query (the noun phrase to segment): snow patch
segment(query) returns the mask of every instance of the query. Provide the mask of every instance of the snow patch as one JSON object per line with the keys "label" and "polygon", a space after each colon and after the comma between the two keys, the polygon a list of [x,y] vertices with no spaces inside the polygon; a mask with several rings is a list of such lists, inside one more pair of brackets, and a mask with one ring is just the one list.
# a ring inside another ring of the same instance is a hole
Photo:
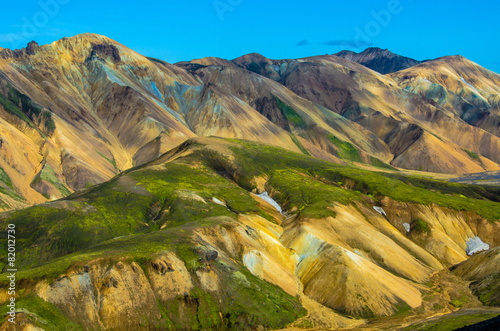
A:
{"label": "snow patch", "polygon": [[326,243],[322,240],[318,238],[311,233],[307,232],[303,239],[303,244],[301,245],[303,249],[300,253],[299,258],[300,256],[299,262],[310,256],[314,256],[318,254],[321,250],[325,244]]}
{"label": "snow patch", "polygon": [[264,200],[273,206],[278,212],[282,213],[282,209],[278,203],[273,199],[270,197],[266,191],[264,191],[264,192],[260,194],[256,194],[256,196],[257,196]]}
{"label": "snow patch", "polygon": [[256,250],[251,250],[253,251],[248,252],[243,255],[243,263],[246,268],[254,275],[258,277],[263,278],[264,273],[263,272],[263,259],[260,252]]}
{"label": "snow patch", "polygon": [[383,208],[376,206],[374,206],[373,209],[382,215],[386,216],[387,218],[387,215]]}
{"label": "snow patch", "polygon": [[469,256],[481,251],[487,250],[490,248],[489,244],[484,243],[477,235],[475,238],[469,238],[465,245],[467,245],[466,252]]}
{"label": "snow patch", "polygon": [[365,259],[359,255],[355,253],[348,250],[342,248],[342,250],[344,250],[346,254],[357,266],[361,267],[365,264],[364,261]]}
{"label": "snow patch", "polygon": [[466,81],[465,80],[464,78],[460,76],[461,81],[472,89],[479,94],[480,94],[478,90],[472,85]]}
{"label": "snow patch", "polygon": [[409,223],[403,223],[403,227],[405,228],[406,232],[407,232],[409,233],[411,228]]}
{"label": "snow patch", "polygon": [[212,199],[212,203],[213,202],[220,205],[225,206],[227,205],[220,200],[215,197],[213,197]]}
{"label": "snow patch", "polygon": [[435,84],[433,83],[427,79],[425,78],[420,78],[420,80],[425,82],[431,85]]}
{"label": "snow patch", "polygon": [[363,253],[363,252],[357,249],[354,249],[354,252],[358,255],[364,258],[366,258]]}

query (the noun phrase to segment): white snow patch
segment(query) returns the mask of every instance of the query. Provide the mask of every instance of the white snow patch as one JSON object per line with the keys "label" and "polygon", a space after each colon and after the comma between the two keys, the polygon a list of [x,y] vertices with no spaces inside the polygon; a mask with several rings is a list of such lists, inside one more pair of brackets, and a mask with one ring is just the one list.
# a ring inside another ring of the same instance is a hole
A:
{"label": "white snow patch", "polygon": [[[326,243],[322,240],[318,238],[311,233],[307,232],[303,239],[304,244],[302,245],[303,249],[300,253],[300,257],[299,262],[310,256],[314,256],[318,254],[321,250],[325,244]],[[307,227],[304,229],[307,230]]]}
{"label": "white snow patch", "polygon": [[243,263],[246,268],[254,275],[258,277],[263,278],[264,275],[263,270],[263,259],[260,252],[256,250],[251,250],[253,251],[248,252],[243,255]]}
{"label": "white snow patch", "polygon": [[382,215],[387,216],[386,212],[383,209],[383,208],[376,206],[374,206],[373,209]]}
{"label": "white snow patch", "polygon": [[256,196],[257,196],[269,203],[279,212],[282,213],[282,209],[278,203],[273,199],[270,197],[266,191],[264,191],[264,192],[260,194],[256,194]]}
{"label": "white snow patch", "polygon": [[403,227],[405,228],[406,232],[408,232],[409,234],[411,227],[410,229],[410,224],[408,223],[403,223]]}
{"label": "white snow patch", "polygon": [[358,255],[364,258],[365,258],[364,253],[357,249],[354,249],[354,252]]}
{"label": "white snow patch", "polygon": [[220,205],[225,206],[227,205],[220,200],[215,197],[213,197],[212,199],[212,203],[213,202]]}
{"label": "white snow patch", "polygon": [[460,76],[461,81],[471,88],[472,89],[479,94],[480,94],[478,90],[472,85],[466,81],[465,80],[464,78]]}
{"label": "white snow patch", "polygon": [[425,82],[431,84],[429,85],[435,84],[433,83],[427,79],[425,78],[421,78],[421,80]]}
{"label": "white snow patch", "polygon": [[481,251],[487,250],[490,248],[489,244],[484,243],[477,235],[474,239],[469,237],[469,239],[466,243],[467,246],[466,251],[467,255],[469,255],[469,256]]}
{"label": "white snow patch", "polygon": [[360,266],[360,267],[364,265],[364,261],[365,259],[357,254],[348,250],[343,249],[348,257],[355,263],[356,263],[356,265]]}

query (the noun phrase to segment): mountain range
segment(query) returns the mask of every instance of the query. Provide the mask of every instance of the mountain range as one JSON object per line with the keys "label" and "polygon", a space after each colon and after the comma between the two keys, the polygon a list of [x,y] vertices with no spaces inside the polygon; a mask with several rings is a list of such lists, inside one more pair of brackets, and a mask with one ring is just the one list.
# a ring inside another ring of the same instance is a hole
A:
{"label": "mountain range", "polygon": [[[271,60],[257,54],[249,54],[231,61],[215,58],[206,58],[174,65],[143,56],[108,38],[92,34],[84,34],[40,46],[33,42],[21,50],[3,49],[0,53],[0,91],[3,149],[0,165],[8,179],[1,196],[5,209],[28,203],[39,203],[109,179],[121,171],[151,160],[189,138],[200,136],[215,136],[247,139],[264,142],[334,162],[354,162],[438,173],[459,174],[499,170],[499,76],[460,56],[443,58],[423,63],[402,71],[383,76],[361,65],[333,55],[291,60]],[[369,51],[355,59],[389,58],[386,51]],[[24,153],[15,153],[19,141],[23,147]]]}
{"label": "mountain range", "polygon": [[[500,76],[459,55],[421,62],[372,47],[360,53],[349,52],[295,59],[272,60],[254,52],[232,60],[210,57],[172,64],[142,55],[109,38],[94,34],[83,34],[42,45],[32,42],[20,50],[0,49],[0,209],[0,229],[5,237],[10,223],[18,229],[16,262],[19,268],[18,317],[26,326],[53,329],[185,329],[378,328],[413,327],[459,309],[482,310],[469,316],[464,322],[479,321],[498,313],[499,297],[500,187],[492,185],[474,185],[445,181],[467,174],[489,172],[496,175],[500,168]],[[0,275],[0,302],[7,300],[5,272]],[[2,246],[1,267],[6,271],[7,249]],[[9,328],[5,320],[0,328]]]}

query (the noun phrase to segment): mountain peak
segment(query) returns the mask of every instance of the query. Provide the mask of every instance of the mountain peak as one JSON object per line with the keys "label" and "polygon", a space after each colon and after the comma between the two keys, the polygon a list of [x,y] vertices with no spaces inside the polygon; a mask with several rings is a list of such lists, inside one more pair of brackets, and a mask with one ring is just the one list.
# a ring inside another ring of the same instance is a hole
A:
{"label": "mountain peak", "polygon": [[261,54],[257,53],[253,52],[255,53],[250,53],[239,57],[232,60],[231,62],[236,63],[236,64],[245,62],[246,63],[250,62],[261,63],[266,63],[271,62],[271,60]]}
{"label": "mountain peak", "polygon": [[0,46],[0,58],[10,58],[15,57],[17,58],[22,57],[26,55],[34,55],[42,46],[40,46],[36,41],[32,41],[27,44],[25,48],[12,50],[8,48],[1,48]]}
{"label": "mountain peak", "polygon": [[363,52],[382,52],[386,51],[386,52],[388,51],[387,47],[386,49],[384,49],[377,47],[370,47],[366,48]]}
{"label": "mountain peak", "polygon": [[387,49],[383,49],[376,47],[370,47],[359,53],[345,50],[335,54],[335,55],[363,65],[382,74],[385,74],[403,70],[421,63],[419,61],[393,53]]}
{"label": "mountain peak", "polygon": [[110,38],[106,37],[107,36],[91,33],[83,33],[70,37],[65,37],[53,42],[51,45],[53,46],[73,44],[77,44],[82,42],[87,42],[92,44],[101,43],[106,43],[110,44],[119,45],[119,43]]}

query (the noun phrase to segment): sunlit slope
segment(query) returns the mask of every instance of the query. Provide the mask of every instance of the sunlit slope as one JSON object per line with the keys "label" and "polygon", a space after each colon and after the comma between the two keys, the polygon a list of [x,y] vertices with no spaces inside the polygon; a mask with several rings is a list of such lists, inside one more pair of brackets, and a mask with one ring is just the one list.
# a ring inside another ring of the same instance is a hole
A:
{"label": "sunlit slope", "polygon": [[440,106],[456,114],[466,122],[470,124],[481,128],[499,137],[500,109],[500,75],[484,68],[473,62],[461,56],[449,56],[426,62],[417,66],[391,75],[401,87],[430,99]]}
{"label": "sunlit slope", "polygon": [[[393,156],[391,165],[415,170],[424,169],[431,171],[445,173],[466,173],[498,168],[499,139],[490,132],[467,124],[453,111],[410,89],[406,89],[393,79],[398,73],[384,76],[364,66],[334,55],[319,56],[293,60],[270,60],[258,54],[248,54],[232,61],[239,66],[277,81],[298,95],[343,116],[347,119],[362,125],[387,144]],[[478,76],[481,72],[485,81],[494,74],[478,66]],[[414,154],[428,151],[429,157],[424,160],[415,159]],[[425,64],[407,69],[417,72]],[[435,141],[428,138],[429,134],[440,138]],[[471,113],[479,114],[479,110],[471,109]],[[439,157],[441,151],[446,151],[443,156]],[[493,80],[490,85],[498,86]]]}
{"label": "sunlit slope", "polygon": [[[152,160],[186,140],[198,136],[215,136],[259,141],[318,158],[343,164],[361,163],[385,169],[397,168],[447,174],[461,174],[500,170],[500,139],[496,134],[498,76],[461,57],[451,57],[426,62],[401,72],[383,75],[360,64],[332,55],[286,60],[272,60],[254,53],[230,61],[212,57],[172,65],[161,60],[145,57],[109,38],[93,34],[84,34],[40,46],[33,42],[21,50],[0,50],[0,121],[3,138],[0,161],[1,172],[0,209],[7,210],[64,197],[70,193],[110,179],[119,172]],[[445,89],[446,95],[438,100],[432,89]],[[17,141],[21,142],[23,153],[17,153]],[[427,86],[425,80],[435,85]]]}
{"label": "sunlit slope", "polygon": [[[125,328],[142,323],[146,327],[196,328],[264,326],[279,329],[305,314],[295,296],[308,307],[314,306],[311,302],[323,305],[329,313],[321,318],[318,311],[309,313],[307,318],[346,327],[354,324],[337,313],[367,318],[426,309],[426,295],[436,290],[427,283],[433,274],[466,259],[466,242],[476,235],[492,246],[499,245],[500,205],[496,188],[484,188],[402,176],[398,172],[378,173],[330,163],[271,146],[246,141],[216,138],[194,138],[147,164],[124,172],[110,181],[74,194],[64,199],[4,214],[0,223],[3,230],[12,222],[20,230],[17,240],[19,275],[26,289],[18,302],[27,302],[27,318],[36,324],[32,314],[42,315],[44,309],[56,312],[53,323],[74,323],[90,328]],[[266,191],[282,208],[282,215],[269,203],[253,194]],[[35,305],[38,297],[46,300],[43,306]],[[91,305],[102,297],[101,306]]]}
{"label": "sunlit slope", "polygon": [[[13,51],[6,49],[0,54],[0,109],[5,137],[1,166],[14,184],[14,194],[19,195],[19,203],[31,204],[65,196],[72,191],[109,179],[120,171],[151,160],[187,139],[200,135],[215,135],[225,137],[253,139],[272,143],[299,152],[295,138],[266,119],[254,109],[227,92],[204,84],[185,70],[159,60],[147,58],[108,38],[93,34],[84,34],[40,46],[33,42],[24,49]],[[16,165],[27,169],[18,171],[9,155],[15,153],[14,139],[26,146],[26,152],[17,156]],[[2,199],[7,210],[16,207],[16,202],[8,195]]]}

